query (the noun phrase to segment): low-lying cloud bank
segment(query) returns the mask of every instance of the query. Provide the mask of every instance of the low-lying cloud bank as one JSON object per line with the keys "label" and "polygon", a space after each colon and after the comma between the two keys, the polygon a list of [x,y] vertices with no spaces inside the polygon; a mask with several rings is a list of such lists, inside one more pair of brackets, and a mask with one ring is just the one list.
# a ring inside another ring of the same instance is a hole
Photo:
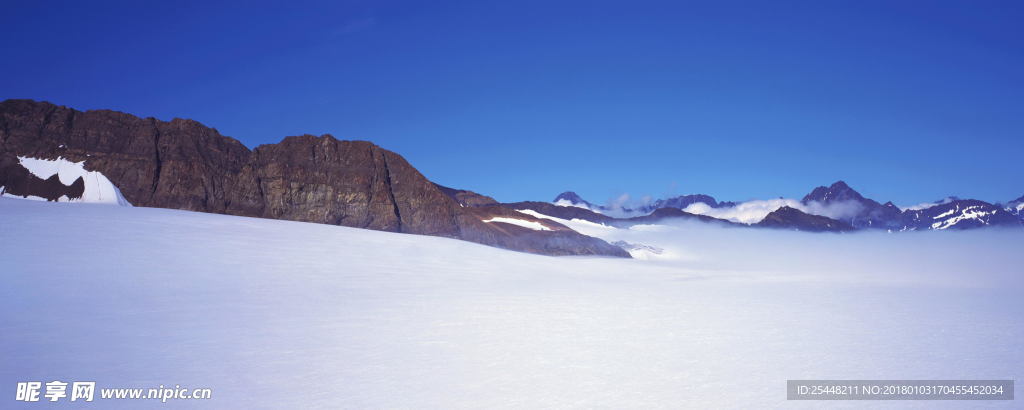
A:
{"label": "low-lying cloud bank", "polygon": [[590,210],[597,213],[606,215],[617,218],[627,218],[646,215],[650,213],[640,210],[652,202],[651,197],[645,196],[638,201],[632,199],[628,193],[624,193],[616,198],[610,199],[603,205],[599,205],[587,206],[587,204],[575,203],[564,198],[552,203],[559,206],[572,206]]}
{"label": "low-lying cloud bank", "polygon": [[755,200],[739,203],[732,207],[713,208],[709,205],[702,202],[692,204],[683,210],[690,213],[704,215],[736,222],[750,224],[759,222],[770,213],[782,207],[787,206],[797,209],[809,214],[820,215],[835,219],[839,219],[851,217],[859,213],[862,209],[862,205],[854,201],[841,201],[827,204],[815,201],[806,203],[793,199],[780,198],[768,200]]}
{"label": "low-lying cloud bank", "polygon": [[916,205],[905,207],[901,207],[901,210],[905,211],[910,210],[921,210],[930,208],[939,205],[945,204],[951,202],[957,198],[954,197],[948,197],[938,201],[921,203]]}
{"label": "low-lying cloud bank", "polygon": [[[827,204],[815,201],[804,203],[795,199],[780,198],[764,200],[753,200],[739,203],[729,207],[713,207],[709,204],[702,202],[693,203],[682,210],[694,214],[704,215],[739,223],[750,224],[757,223],[764,219],[768,214],[784,206],[795,208],[809,214],[824,216],[835,219],[851,218],[861,212],[863,207],[860,203],[853,201],[832,202]],[[566,200],[556,201],[555,205],[566,206],[574,206],[587,209],[613,217],[626,218],[647,215],[649,211],[643,210],[651,204],[651,197],[645,197],[639,200],[632,200],[628,194],[624,194],[616,198],[609,200],[606,205],[589,207]]]}

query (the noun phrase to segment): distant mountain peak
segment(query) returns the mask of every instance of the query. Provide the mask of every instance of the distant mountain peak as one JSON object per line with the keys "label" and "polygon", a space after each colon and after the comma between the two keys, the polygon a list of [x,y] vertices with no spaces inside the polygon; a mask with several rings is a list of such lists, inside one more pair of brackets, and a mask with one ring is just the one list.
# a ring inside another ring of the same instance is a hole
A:
{"label": "distant mountain peak", "polygon": [[1006,211],[1016,216],[1024,223],[1024,196],[1023,196],[1011,201],[1006,204]]}
{"label": "distant mountain peak", "polygon": [[904,214],[904,229],[917,230],[925,230],[966,229],[997,225],[1006,226],[1021,226],[1022,222],[1016,215],[1002,208],[984,201],[972,199],[953,199],[930,207],[919,209],[908,209]]}
{"label": "distant mountain peak", "polygon": [[661,208],[672,208],[685,209],[691,205],[697,203],[704,203],[712,208],[716,208],[722,206],[714,197],[703,194],[688,194],[655,201],[643,208],[648,211],[652,211]]}
{"label": "distant mountain peak", "polygon": [[576,193],[572,191],[566,191],[556,196],[552,202],[568,201],[573,204],[582,204],[590,207],[592,204],[581,197]]}
{"label": "distant mountain peak", "polygon": [[825,203],[836,201],[841,201],[854,200],[859,202],[866,199],[860,193],[850,187],[846,182],[840,180],[827,187],[825,186],[819,186],[801,200],[805,203],[812,201],[824,202]]}
{"label": "distant mountain peak", "polygon": [[565,191],[555,197],[555,200],[564,199],[577,199],[582,200],[578,194],[573,191]]}

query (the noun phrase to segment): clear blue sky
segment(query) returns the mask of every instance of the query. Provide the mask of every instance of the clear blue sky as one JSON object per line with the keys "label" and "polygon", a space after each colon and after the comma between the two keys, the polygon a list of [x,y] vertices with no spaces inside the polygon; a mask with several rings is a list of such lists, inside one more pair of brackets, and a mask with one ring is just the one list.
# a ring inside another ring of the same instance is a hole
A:
{"label": "clear blue sky", "polygon": [[470,1],[460,2],[350,2],[205,5],[201,2],[7,2],[0,16],[3,38],[0,98],[32,98],[83,109],[111,108],[142,116],[194,118],[252,147],[290,135],[330,133],[342,139],[367,139],[401,154],[432,180],[446,185],[480,191],[504,201],[549,200],[562,190],[574,190],[597,203],[627,192],[634,197],[702,193],[728,200],[801,196],[813,188],[842,178],[869,197],[903,205],[954,195],[997,201],[1024,195],[1021,157],[1024,141],[1024,3],[1012,1],[857,1],[641,2]]}

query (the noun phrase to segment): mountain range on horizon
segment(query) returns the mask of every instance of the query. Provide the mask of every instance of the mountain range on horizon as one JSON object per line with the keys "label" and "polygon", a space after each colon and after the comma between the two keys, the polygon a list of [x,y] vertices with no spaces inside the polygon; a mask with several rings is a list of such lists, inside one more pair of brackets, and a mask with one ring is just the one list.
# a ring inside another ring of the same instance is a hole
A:
{"label": "mountain range on horizon", "polygon": [[[730,210],[752,203],[774,203],[779,205],[764,210],[765,215],[748,225],[759,224],[771,215],[771,226],[813,231],[849,231],[863,229],[881,229],[891,231],[965,229],[993,226],[1020,226],[1024,220],[1024,197],[1009,201],[1004,204],[951,196],[939,201],[907,208],[899,208],[890,201],[881,203],[865,197],[841,180],[827,186],[818,186],[798,201],[781,199],[765,201],[735,202],[717,201],[714,197],[704,194],[691,194],[656,200],[647,205],[633,208],[616,208],[608,206],[595,205],[571,191],[563,192],[554,198],[553,203],[569,206],[581,207],[600,213],[649,213],[661,208],[674,208],[691,213],[714,216],[736,223],[743,222],[722,215],[728,215]],[[839,223],[813,224],[805,215],[823,217]]]}
{"label": "mountain range on horizon", "polygon": [[177,118],[167,122],[109,110],[80,111],[50,103],[27,100],[0,101],[0,195],[59,201],[105,202],[337,225],[403,233],[448,237],[519,251],[550,255],[595,255],[630,257],[622,247],[582,234],[559,222],[577,219],[623,228],[674,219],[738,226],[838,232],[878,228],[891,231],[965,229],[989,226],[1022,226],[1024,196],[1003,205],[953,197],[928,206],[904,209],[864,197],[842,181],[816,188],[800,200],[727,202],[702,194],[684,195],[655,201],[621,215],[613,215],[609,207],[595,205],[569,190],[549,202],[532,201],[501,203],[486,195],[433,183],[399,155],[367,141],[343,141],[328,135],[290,136],[275,144],[263,144],[251,150],[236,140],[195,121]]}

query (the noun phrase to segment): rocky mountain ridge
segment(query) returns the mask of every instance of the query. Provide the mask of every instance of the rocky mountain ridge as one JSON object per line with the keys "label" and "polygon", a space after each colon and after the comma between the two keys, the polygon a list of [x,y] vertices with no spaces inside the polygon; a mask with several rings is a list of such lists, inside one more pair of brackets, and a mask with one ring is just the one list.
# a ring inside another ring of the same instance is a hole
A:
{"label": "rocky mountain ridge", "polygon": [[755,225],[762,227],[785,229],[789,229],[814,232],[844,232],[856,230],[853,226],[847,223],[823,216],[809,214],[794,208],[788,206],[784,206],[771,212],[762,220]]}
{"label": "rocky mountain ridge", "polygon": [[[80,111],[48,103],[25,100],[0,101],[0,180],[9,194],[23,196],[75,195],[74,187],[56,187],[50,182],[33,180],[20,163],[20,158],[61,159],[84,163],[87,170],[100,172],[116,185],[127,200],[134,205],[329,224],[387,231],[448,237],[516,250],[551,255],[602,255],[628,257],[628,253],[599,239],[584,236],[557,223],[508,210],[491,203],[486,196],[441,187],[429,181],[401,156],[366,141],[341,141],[330,135],[304,135],[287,137],[279,143],[262,145],[250,150],[239,142],[193,120],[175,119],[167,122],[108,110]],[[510,223],[522,220],[536,225]],[[534,230],[523,226],[542,226]],[[464,206],[469,201],[478,206]]]}

